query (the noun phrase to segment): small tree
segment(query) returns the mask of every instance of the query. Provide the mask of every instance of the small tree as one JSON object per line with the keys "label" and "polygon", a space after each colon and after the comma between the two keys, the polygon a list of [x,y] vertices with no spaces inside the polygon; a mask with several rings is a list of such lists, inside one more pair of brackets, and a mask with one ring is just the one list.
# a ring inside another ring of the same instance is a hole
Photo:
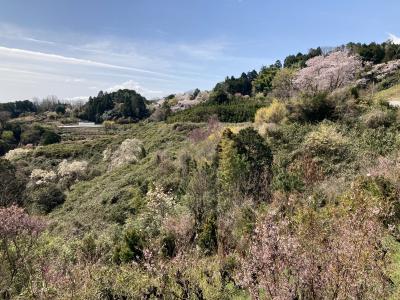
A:
{"label": "small tree", "polygon": [[279,70],[275,76],[272,81],[272,92],[275,97],[285,100],[290,98],[292,96],[294,88],[295,71],[296,70],[287,68],[282,68],[284,69]]}
{"label": "small tree", "polygon": [[14,204],[18,203],[21,204],[20,201],[22,194],[24,191],[24,184],[23,180],[18,177],[16,173],[16,170],[12,163],[7,160],[0,158],[0,206],[9,206],[10,204]]}
{"label": "small tree", "polygon": [[0,111],[0,129],[2,129],[6,126],[5,125],[10,118],[11,118],[11,114],[7,111]]}

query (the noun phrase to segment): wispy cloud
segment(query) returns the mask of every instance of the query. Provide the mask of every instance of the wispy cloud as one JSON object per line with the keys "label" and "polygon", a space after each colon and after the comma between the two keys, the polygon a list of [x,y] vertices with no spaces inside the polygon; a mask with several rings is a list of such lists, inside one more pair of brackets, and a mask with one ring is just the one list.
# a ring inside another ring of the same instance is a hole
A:
{"label": "wispy cloud", "polygon": [[[76,95],[83,95],[96,94],[98,90],[114,90],[122,88],[134,89],[147,97],[157,97],[183,90],[188,90],[193,88],[208,89],[231,72],[226,71],[225,65],[237,65],[248,63],[248,58],[236,57],[233,50],[236,46],[226,38],[221,37],[194,41],[169,39],[167,43],[164,39],[139,40],[112,36],[103,36],[99,35],[89,36],[81,33],[67,32],[63,33],[22,28],[0,22],[0,77],[8,77],[7,84],[0,81],[1,100],[9,97],[13,99],[26,98],[30,95],[43,97],[48,93],[56,94],[62,98],[72,98]],[[15,88],[21,80],[31,82],[31,86],[23,85],[24,89]],[[227,62],[221,67],[221,61]]]}
{"label": "wispy cloud", "polygon": [[395,34],[389,33],[389,39],[395,44],[400,44],[400,37],[396,36]]}
{"label": "wispy cloud", "polygon": [[217,59],[223,55],[227,48],[228,44],[223,41],[205,41],[200,43],[185,43],[177,44],[176,49],[185,54],[197,58],[209,60],[213,60]]}
{"label": "wispy cloud", "polygon": [[50,45],[54,45],[56,43],[55,42],[37,38],[34,34],[25,30],[20,27],[11,24],[5,23],[0,23],[0,37],[6,38],[9,39],[25,41],[37,43]]}
{"label": "wispy cloud", "polygon": [[43,60],[51,62],[56,62],[72,64],[105,68],[108,68],[122,70],[138,72],[164,76],[171,76],[171,75],[159,72],[137,68],[131,67],[122,66],[111,64],[95,61],[83,59],[71,57],[55,54],[41,52],[7,47],[0,46],[0,54],[17,57],[25,59],[36,59]]}

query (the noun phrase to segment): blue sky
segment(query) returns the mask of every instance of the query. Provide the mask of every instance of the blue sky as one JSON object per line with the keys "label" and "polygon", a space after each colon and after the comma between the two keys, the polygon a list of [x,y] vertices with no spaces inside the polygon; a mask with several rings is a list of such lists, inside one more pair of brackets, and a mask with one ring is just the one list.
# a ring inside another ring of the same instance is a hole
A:
{"label": "blue sky", "polygon": [[352,41],[369,42],[374,41],[381,42],[400,35],[400,0],[373,1],[369,0],[346,0],[328,1],[306,0],[302,1],[288,0],[273,1],[267,0],[104,0],[0,0],[0,102],[57,95],[60,99],[85,97],[96,94],[100,90],[114,90],[120,88],[133,88],[150,98],[197,88],[210,89],[227,75],[239,75],[243,71],[260,68],[286,56],[318,46],[335,46]]}

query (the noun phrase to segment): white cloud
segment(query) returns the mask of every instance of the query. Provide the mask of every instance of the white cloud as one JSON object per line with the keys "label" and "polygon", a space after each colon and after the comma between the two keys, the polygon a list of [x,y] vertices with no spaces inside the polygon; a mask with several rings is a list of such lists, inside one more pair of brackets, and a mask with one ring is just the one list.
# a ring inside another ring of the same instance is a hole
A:
{"label": "white cloud", "polygon": [[389,39],[395,44],[400,44],[400,37],[397,36],[391,33],[389,33]]}
{"label": "white cloud", "polygon": [[37,38],[36,38],[35,34],[31,33],[26,30],[14,25],[5,23],[0,23],[0,37],[6,38],[9,39],[25,41],[37,43],[50,45],[54,45],[56,43],[54,42],[45,40]]}
{"label": "white cloud", "polygon": [[[0,100],[26,98],[35,95],[42,97],[49,93],[56,94],[63,99],[77,95],[89,95],[99,90],[116,90],[122,88],[134,89],[147,97],[157,97],[161,95],[175,93],[179,90],[188,90],[192,88],[208,89],[228,74],[234,75],[237,69],[242,70],[241,65],[248,66],[249,62],[255,66],[261,65],[263,61],[238,56],[234,54],[239,45],[232,44],[232,41],[223,37],[192,41],[171,39],[167,43],[164,39],[138,40],[103,35],[91,36],[71,31],[57,32],[32,28],[24,28],[13,25],[5,25],[0,20],[0,78],[6,78],[0,85]],[[29,79],[30,85],[25,84]]]}
{"label": "white cloud", "polygon": [[4,55],[14,57],[31,60],[34,59],[52,62],[56,62],[72,64],[79,65],[99,67],[138,72],[156,75],[167,76],[167,77],[172,75],[159,72],[152,71],[138,68],[122,66],[95,61],[65,56],[61,55],[28,50],[13,48],[9,48],[0,46],[0,55]]}
{"label": "white cloud", "polygon": [[112,92],[117,91],[121,89],[129,89],[134,90],[139,93],[147,97],[152,97],[159,96],[163,94],[163,91],[151,90],[143,87],[137,82],[133,80],[129,80],[120,84],[117,84],[105,90],[108,92]]}
{"label": "white cloud", "polygon": [[74,102],[77,101],[81,101],[86,102],[89,98],[89,96],[75,96],[77,97],[66,98],[65,100]]}

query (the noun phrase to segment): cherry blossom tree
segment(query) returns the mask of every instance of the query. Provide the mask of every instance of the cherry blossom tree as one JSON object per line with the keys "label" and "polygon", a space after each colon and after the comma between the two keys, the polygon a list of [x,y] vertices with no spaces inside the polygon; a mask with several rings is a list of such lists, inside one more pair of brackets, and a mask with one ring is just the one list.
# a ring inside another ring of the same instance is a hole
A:
{"label": "cherry blossom tree", "polygon": [[317,56],[310,59],[306,62],[306,67],[299,71],[294,81],[294,84],[297,90],[313,93],[323,91],[331,91],[349,84],[355,80],[357,73],[362,69],[362,61],[357,55],[351,55],[347,50],[339,50],[331,53],[325,56],[323,55]]}

